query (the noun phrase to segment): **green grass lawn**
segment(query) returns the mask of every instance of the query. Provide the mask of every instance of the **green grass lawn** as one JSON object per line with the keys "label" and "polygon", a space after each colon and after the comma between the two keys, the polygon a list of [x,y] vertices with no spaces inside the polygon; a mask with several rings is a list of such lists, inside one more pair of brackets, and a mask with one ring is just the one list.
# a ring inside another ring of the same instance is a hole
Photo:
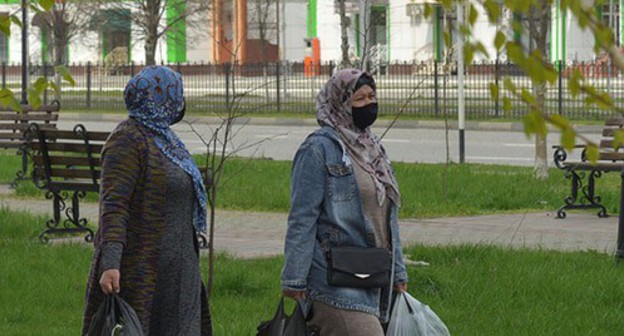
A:
{"label": "green grass lawn", "polygon": [[[563,198],[569,195],[570,181],[565,179],[562,171],[553,168],[547,181],[534,180],[532,168],[496,165],[458,164],[449,165],[445,178],[445,166],[441,164],[419,164],[395,163],[397,177],[402,195],[402,206],[399,215],[404,218],[473,215],[503,212],[516,212],[536,210],[556,210],[563,202]],[[260,159],[234,159],[226,163],[222,185],[219,190],[217,205],[222,209],[280,212],[288,212],[289,206],[290,171],[291,162]],[[618,212],[619,192],[620,185],[619,174],[604,174],[596,183],[597,194],[601,196],[609,212],[613,214]],[[19,167],[21,161],[18,156],[5,151],[0,153],[0,183],[10,183]],[[22,181],[14,194],[20,197],[32,197],[43,199],[43,193],[29,181]],[[97,194],[89,193],[86,201],[97,201]],[[201,166],[204,162],[198,156],[197,161]]]}
{"label": "green grass lawn", "polygon": [[[513,250],[482,245],[446,246],[412,246],[406,248],[406,254],[414,260],[423,260],[430,263],[429,267],[409,268],[411,294],[431,307],[445,322],[453,335],[621,335],[623,329],[624,297],[624,265],[617,265],[610,256],[592,251],[569,253],[528,249]],[[43,245],[36,240],[44,218],[0,208],[0,335],[76,335],[80,329],[87,275],[92,255],[92,247],[85,245]],[[279,276],[283,259],[279,257],[264,259],[239,260],[222,255],[216,259],[216,277],[211,305],[215,335],[222,336],[254,335],[257,323],[272,317],[280,295]],[[203,259],[203,277],[207,276],[207,260]]]}

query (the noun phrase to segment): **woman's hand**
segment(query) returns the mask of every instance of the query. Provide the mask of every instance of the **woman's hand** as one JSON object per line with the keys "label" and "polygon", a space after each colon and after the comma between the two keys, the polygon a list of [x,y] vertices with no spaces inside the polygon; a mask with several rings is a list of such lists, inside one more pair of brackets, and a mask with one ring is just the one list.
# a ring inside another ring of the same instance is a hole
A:
{"label": "woman's hand", "polygon": [[120,293],[120,273],[118,269],[110,269],[103,272],[100,279],[99,283],[103,292],[108,295],[114,293]]}
{"label": "woman's hand", "polygon": [[298,301],[304,298],[305,298],[305,290],[298,291],[285,289],[282,292],[283,296],[289,297],[293,299]]}
{"label": "woman's hand", "polygon": [[394,291],[399,292],[407,292],[408,288],[408,283],[399,283],[394,285]]}

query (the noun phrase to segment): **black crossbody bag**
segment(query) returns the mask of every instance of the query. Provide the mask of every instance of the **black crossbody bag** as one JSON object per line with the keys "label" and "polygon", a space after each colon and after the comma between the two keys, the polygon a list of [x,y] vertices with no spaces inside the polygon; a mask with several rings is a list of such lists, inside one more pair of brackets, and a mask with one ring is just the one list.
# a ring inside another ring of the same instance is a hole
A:
{"label": "black crossbody bag", "polygon": [[390,285],[390,277],[392,257],[389,249],[385,248],[340,247],[331,247],[327,253],[327,273],[329,285],[340,287],[365,288],[378,288],[385,287]]}

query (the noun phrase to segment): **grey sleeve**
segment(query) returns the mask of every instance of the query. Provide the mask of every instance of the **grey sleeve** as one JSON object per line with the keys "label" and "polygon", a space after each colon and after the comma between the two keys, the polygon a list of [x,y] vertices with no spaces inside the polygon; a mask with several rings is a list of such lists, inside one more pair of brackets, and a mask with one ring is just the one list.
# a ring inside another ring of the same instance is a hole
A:
{"label": "grey sleeve", "polygon": [[119,242],[107,242],[102,245],[101,249],[102,249],[101,255],[100,272],[103,272],[110,269],[120,269],[121,259],[123,251],[123,244]]}

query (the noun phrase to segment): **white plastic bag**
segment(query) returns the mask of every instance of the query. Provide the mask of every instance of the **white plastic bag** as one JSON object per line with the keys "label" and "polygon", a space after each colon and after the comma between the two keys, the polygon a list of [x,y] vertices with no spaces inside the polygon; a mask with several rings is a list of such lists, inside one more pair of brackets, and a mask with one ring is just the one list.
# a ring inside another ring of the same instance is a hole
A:
{"label": "white plastic bag", "polygon": [[393,307],[386,335],[389,336],[450,336],[448,329],[442,321],[427,305],[423,304],[406,292],[403,292],[398,294]]}

